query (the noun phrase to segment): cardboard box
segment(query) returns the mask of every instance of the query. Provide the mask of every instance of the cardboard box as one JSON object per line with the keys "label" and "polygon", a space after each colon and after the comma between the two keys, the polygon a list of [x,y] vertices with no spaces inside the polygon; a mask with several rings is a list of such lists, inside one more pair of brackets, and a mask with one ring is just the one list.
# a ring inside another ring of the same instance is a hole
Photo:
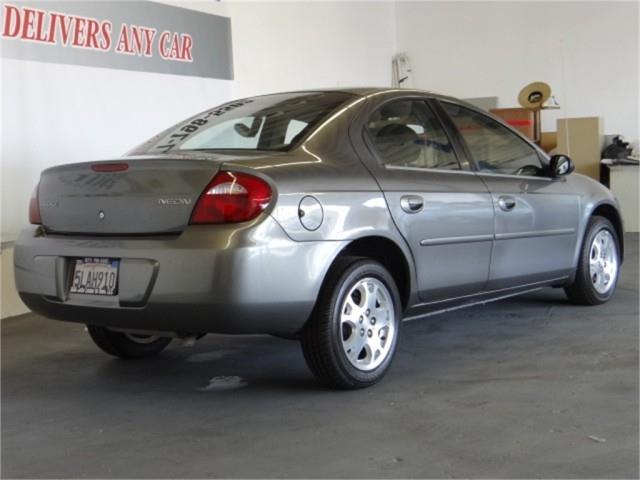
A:
{"label": "cardboard box", "polygon": [[489,111],[501,119],[513,128],[519,131],[524,135],[533,140],[534,130],[534,115],[532,111],[522,108],[502,108],[498,109],[492,109]]}
{"label": "cardboard box", "polygon": [[557,132],[542,132],[541,135],[540,147],[546,152],[549,153],[557,147]]}
{"label": "cardboard box", "polygon": [[555,153],[568,155],[573,161],[576,168],[576,172],[586,175],[600,182],[600,163],[604,137],[602,119],[599,117],[582,117],[580,118],[557,119],[557,146],[555,149]]}

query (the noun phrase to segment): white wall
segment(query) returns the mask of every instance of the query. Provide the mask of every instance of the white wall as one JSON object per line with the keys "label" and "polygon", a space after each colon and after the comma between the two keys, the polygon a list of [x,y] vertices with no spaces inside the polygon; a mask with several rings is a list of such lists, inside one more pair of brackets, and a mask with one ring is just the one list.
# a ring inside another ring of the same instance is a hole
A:
{"label": "white wall", "polygon": [[235,75],[234,92],[238,97],[273,91],[303,89],[318,87],[369,86],[389,86],[391,81],[391,58],[395,52],[394,4],[390,2],[234,2],[230,4],[234,50]]}
{"label": "white wall", "polygon": [[638,2],[417,2],[399,1],[396,12],[398,50],[407,52],[412,61],[414,86],[465,98],[488,96],[499,96],[499,107],[517,106],[517,93],[526,84],[539,80],[549,83],[563,109],[543,112],[543,130],[555,131],[557,117],[603,116],[605,133],[622,133],[629,140],[638,141]]}
{"label": "white wall", "polygon": [[389,86],[391,81],[391,58],[396,51],[395,3],[391,0],[347,1],[261,1],[228,0],[216,3],[199,1],[161,0],[166,3],[230,17],[231,21],[234,64],[233,96],[237,98],[279,91],[352,86]]}

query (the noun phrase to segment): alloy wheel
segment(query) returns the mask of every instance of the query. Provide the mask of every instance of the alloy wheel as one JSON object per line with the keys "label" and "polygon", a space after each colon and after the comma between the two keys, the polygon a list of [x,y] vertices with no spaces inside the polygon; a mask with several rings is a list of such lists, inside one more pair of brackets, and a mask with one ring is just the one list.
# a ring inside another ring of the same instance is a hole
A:
{"label": "alloy wheel", "polygon": [[340,312],[341,342],[345,354],[349,362],[356,368],[363,371],[370,371],[379,366],[387,357],[390,353],[396,331],[395,322],[395,313],[391,294],[383,282],[374,277],[365,277],[355,283],[343,300]]}
{"label": "alloy wheel", "polygon": [[589,255],[589,271],[592,284],[595,290],[600,294],[606,294],[613,286],[617,277],[618,269],[618,256],[616,244],[612,234],[607,229],[601,229],[595,236],[591,244]]}

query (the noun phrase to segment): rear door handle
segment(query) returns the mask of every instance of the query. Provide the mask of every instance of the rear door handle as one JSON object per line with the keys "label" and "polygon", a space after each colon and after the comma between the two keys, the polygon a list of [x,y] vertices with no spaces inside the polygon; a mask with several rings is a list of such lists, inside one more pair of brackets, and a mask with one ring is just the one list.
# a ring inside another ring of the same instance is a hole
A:
{"label": "rear door handle", "polygon": [[498,200],[498,204],[500,209],[504,211],[510,211],[514,209],[516,205],[516,200],[514,197],[508,196],[501,196]]}
{"label": "rear door handle", "polygon": [[424,205],[424,201],[422,197],[417,195],[406,195],[401,197],[400,203],[401,207],[405,212],[410,213],[417,213],[422,210]]}

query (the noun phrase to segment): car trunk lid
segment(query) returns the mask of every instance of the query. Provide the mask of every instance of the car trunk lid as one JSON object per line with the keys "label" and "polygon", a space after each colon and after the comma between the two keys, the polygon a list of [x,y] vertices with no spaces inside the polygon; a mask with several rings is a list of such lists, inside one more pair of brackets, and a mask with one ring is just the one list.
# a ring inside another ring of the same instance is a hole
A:
{"label": "car trunk lid", "polygon": [[170,157],[127,157],[116,160],[64,165],[45,170],[41,176],[38,192],[38,197],[43,227],[48,231],[65,234],[129,235],[134,234],[161,234],[180,233],[189,223],[191,212],[201,193],[220,168],[225,156],[209,156],[205,159]]}

